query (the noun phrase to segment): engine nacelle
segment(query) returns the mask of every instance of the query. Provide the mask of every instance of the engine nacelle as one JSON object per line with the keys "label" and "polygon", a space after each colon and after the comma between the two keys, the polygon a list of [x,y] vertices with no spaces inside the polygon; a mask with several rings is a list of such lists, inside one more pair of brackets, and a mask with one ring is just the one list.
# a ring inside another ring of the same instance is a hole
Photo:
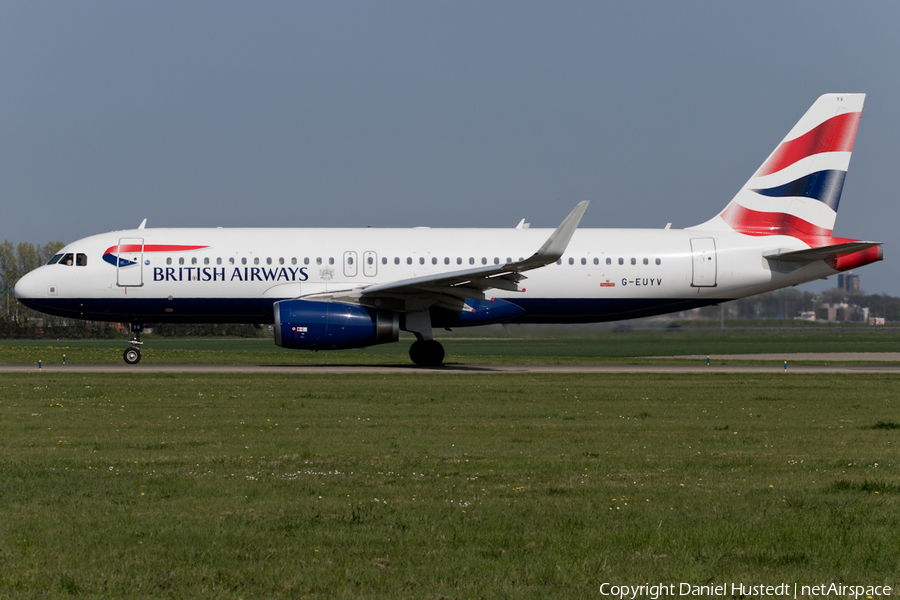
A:
{"label": "engine nacelle", "polygon": [[274,303],[275,342],[278,346],[293,349],[350,349],[397,341],[399,337],[399,317],[397,313],[353,304],[292,299]]}
{"label": "engine nacelle", "polygon": [[433,327],[469,326],[482,325],[507,322],[525,314],[525,310],[519,306],[511,302],[500,299],[480,300],[466,298],[466,304],[474,310],[470,312],[453,313],[443,310],[432,309],[431,314]]}

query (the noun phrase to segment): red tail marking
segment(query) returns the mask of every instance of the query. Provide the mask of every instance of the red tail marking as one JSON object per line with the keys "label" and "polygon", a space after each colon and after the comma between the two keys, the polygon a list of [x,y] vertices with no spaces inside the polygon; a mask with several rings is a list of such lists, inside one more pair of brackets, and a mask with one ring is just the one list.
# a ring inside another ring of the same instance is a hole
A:
{"label": "red tail marking", "polygon": [[781,144],[767,161],[760,168],[755,176],[764,176],[781,170],[808,156],[826,152],[850,152],[853,148],[861,112],[841,114],[826,121],[800,137]]}
{"label": "red tail marking", "polygon": [[830,236],[832,230],[816,226],[798,217],[786,213],[776,212],[764,212],[752,210],[733,202],[720,215],[731,228],[740,233],[753,236],[788,235],[796,237],[809,236]]}

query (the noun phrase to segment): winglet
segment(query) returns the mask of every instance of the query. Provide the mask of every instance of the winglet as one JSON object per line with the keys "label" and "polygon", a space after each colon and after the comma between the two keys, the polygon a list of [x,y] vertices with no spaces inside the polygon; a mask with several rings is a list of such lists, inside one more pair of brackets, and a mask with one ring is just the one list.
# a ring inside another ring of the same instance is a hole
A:
{"label": "winglet", "polygon": [[516,271],[528,270],[556,262],[564,253],[590,201],[582,201],[573,210],[551,235],[537,252],[522,262],[509,264],[505,270]]}

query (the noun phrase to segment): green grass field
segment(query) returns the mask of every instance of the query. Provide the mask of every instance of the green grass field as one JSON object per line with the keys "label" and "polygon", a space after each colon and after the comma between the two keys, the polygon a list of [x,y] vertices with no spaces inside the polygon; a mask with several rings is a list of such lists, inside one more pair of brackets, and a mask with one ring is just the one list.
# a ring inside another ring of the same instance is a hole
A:
{"label": "green grass field", "polygon": [[600,583],[831,582],[895,585],[900,571],[900,420],[897,376],[709,375],[434,375],[274,376],[58,375],[36,374],[0,375],[0,597],[313,598],[559,598],[598,597]]}
{"label": "green grass field", "polygon": [[[654,362],[653,356],[796,352],[900,352],[900,336],[896,333],[838,333],[813,331],[793,333],[654,332],[600,333],[577,335],[546,334],[541,336],[520,336],[473,338],[449,337],[441,340],[446,350],[448,364],[558,364],[637,363]],[[142,360],[148,363],[195,364],[247,364],[376,365],[411,364],[407,353],[412,339],[358,350],[316,352],[277,348],[271,339],[225,339],[219,338],[175,339],[146,336]],[[62,363],[64,354],[68,364],[122,363],[122,351],[128,346],[124,340],[92,340],[52,341],[0,340],[0,364]]]}

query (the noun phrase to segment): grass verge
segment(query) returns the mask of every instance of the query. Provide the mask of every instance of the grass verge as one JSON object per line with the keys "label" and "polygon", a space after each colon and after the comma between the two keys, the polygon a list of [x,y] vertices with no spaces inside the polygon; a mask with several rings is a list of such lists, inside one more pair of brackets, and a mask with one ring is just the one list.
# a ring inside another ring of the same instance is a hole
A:
{"label": "grass verge", "polygon": [[595,597],[601,583],[811,582],[894,583],[900,564],[900,483],[897,429],[880,425],[897,421],[896,376],[710,375],[360,375],[348,376],[150,375],[54,374],[0,375],[0,595],[11,598],[36,596],[270,598],[319,597]]}

